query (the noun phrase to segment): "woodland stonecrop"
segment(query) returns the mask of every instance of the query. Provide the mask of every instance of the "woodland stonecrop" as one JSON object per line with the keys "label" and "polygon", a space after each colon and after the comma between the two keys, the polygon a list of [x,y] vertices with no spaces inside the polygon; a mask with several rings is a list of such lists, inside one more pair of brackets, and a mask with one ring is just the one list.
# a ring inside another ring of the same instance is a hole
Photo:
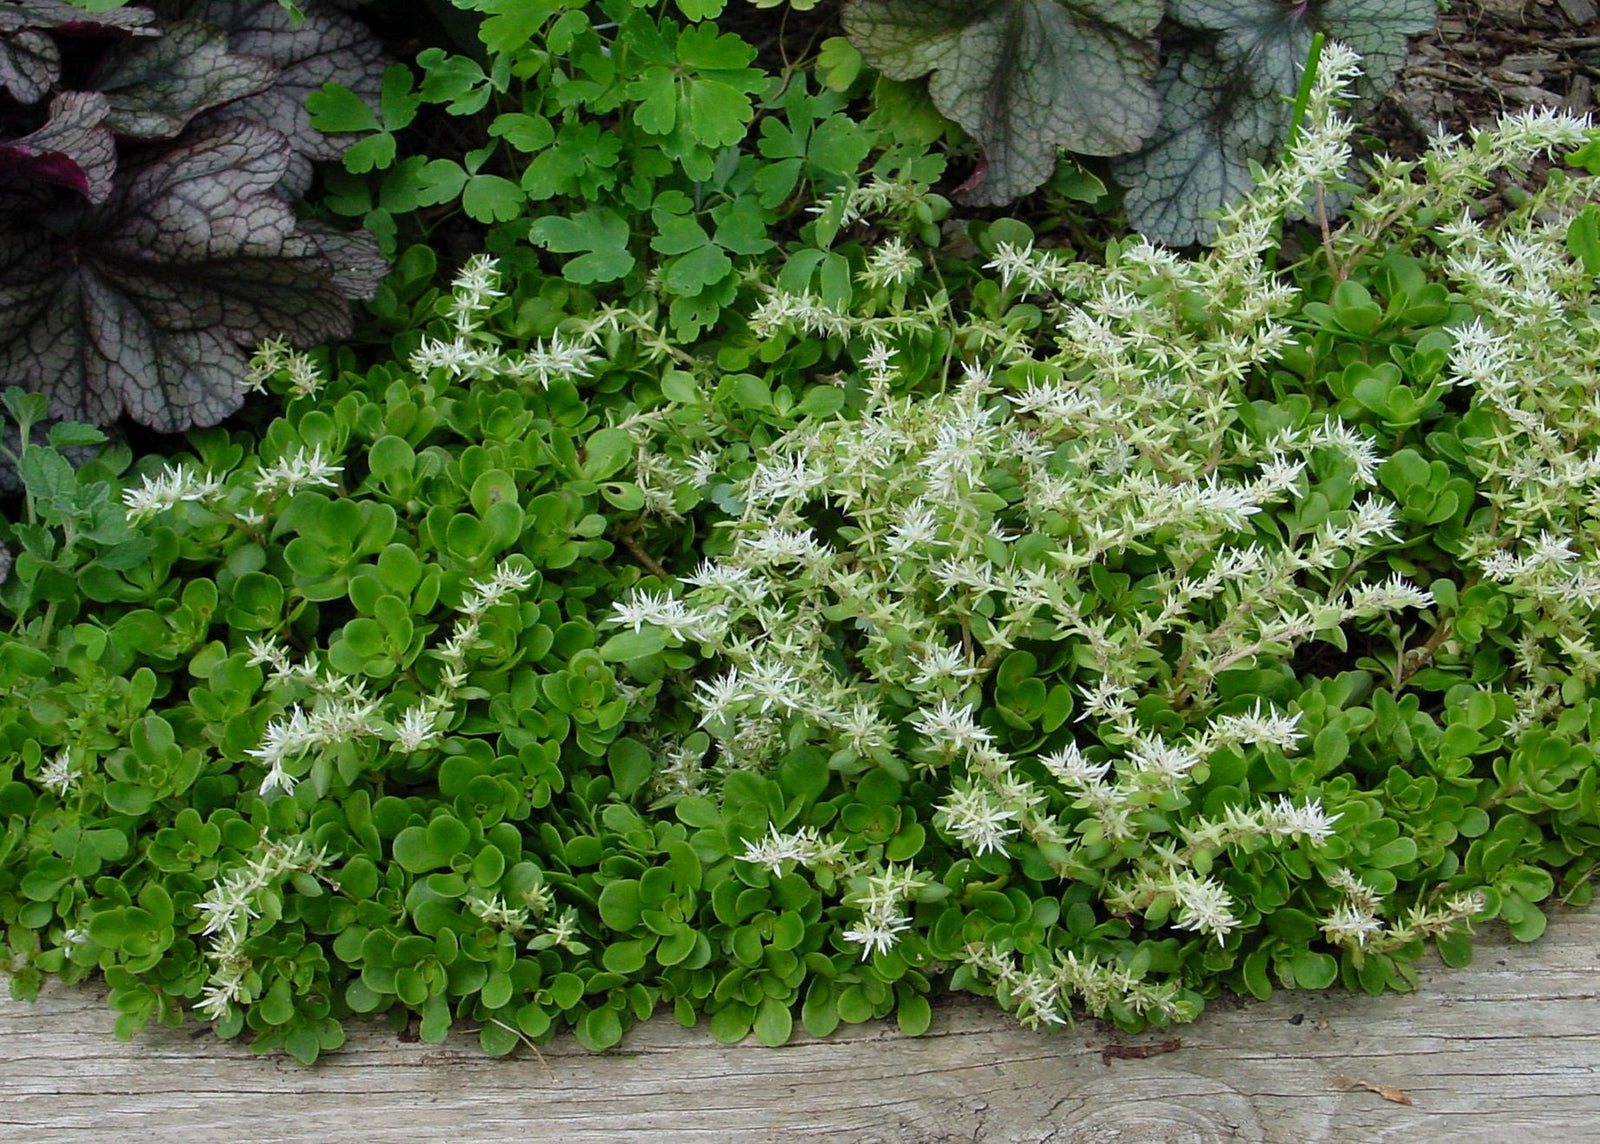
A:
{"label": "woodland stonecrop", "polygon": [[[1344,175],[1351,125],[1332,112],[1357,70],[1354,54],[1330,44],[1310,99],[1306,133],[1249,198],[1226,213],[1213,251],[1188,262],[1139,240],[1114,245],[1102,268],[1002,241],[988,267],[1046,316],[1024,341],[995,349],[934,397],[896,397],[896,349],[915,298],[883,315],[842,313],[807,297],[775,292],[753,319],[761,333],[848,337],[861,349],[847,415],[810,421],[766,448],[733,494],[738,509],[681,598],[644,592],[614,606],[614,623],[658,627],[671,644],[696,644],[720,666],[683,691],[700,713],[699,750],[671,750],[656,789],[668,803],[740,771],[766,772],[803,745],[819,747],[843,776],[884,773],[924,789],[947,853],[916,873],[825,817],[748,841],[741,860],[781,873],[804,867],[839,896],[838,932],[867,958],[897,950],[911,966],[939,961],[941,942],[915,930],[910,905],[931,886],[966,899],[1018,869],[1049,886],[1089,885],[1110,915],[1195,931],[1223,944],[1267,915],[1232,890],[1263,848],[1280,850],[1325,939],[1353,960],[1446,933],[1486,908],[1482,886],[1445,871],[1401,917],[1327,848],[1364,798],[1321,766],[1286,792],[1263,798],[1211,781],[1300,750],[1299,713],[1241,699],[1231,676],[1320,640],[1341,649],[1357,630],[1403,649],[1393,671],[1403,680],[1430,658],[1464,653],[1449,633],[1455,593],[1482,578],[1504,584],[1524,622],[1514,683],[1481,681],[1514,704],[1510,734],[1586,697],[1596,676],[1594,512],[1600,479],[1591,277],[1576,271],[1562,246],[1589,181],[1556,182],[1491,232],[1473,221],[1449,225],[1457,254],[1395,245],[1459,282],[1466,302],[1428,374],[1430,398],[1458,411],[1463,459],[1483,495],[1470,527],[1437,534],[1458,569],[1431,584],[1412,580],[1406,540],[1423,516],[1401,474],[1415,453],[1392,444],[1397,394],[1333,403],[1314,386],[1278,411],[1250,405],[1248,383],[1279,360],[1302,354],[1299,291],[1264,268],[1279,219]],[[1178,1018],[1193,1011],[1179,980],[1153,981],[1065,942],[1014,944],[1005,936],[965,941],[960,957],[1027,1020],[1063,1020],[1073,1005]],[[1418,205],[1447,218],[1491,170],[1585,142],[1586,124],[1550,114],[1511,118],[1467,144],[1438,139],[1422,167],[1450,180],[1442,202],[1389,162],[1328,249],[1339,274],[1378,241],[1372,221],[1422,237]],[[1040,660],[1062,664],[1041,736],[1005,707],[1045,712],[1045,685],[1026,703],[1006,696]],[[1363,288],[1347,281],[1320,311],[1358,335]],[[1405,633],[1432,625],[1435,635],[1419,648]],[[1002,748],[1002,735],[1033,744],[1023,755]]]}

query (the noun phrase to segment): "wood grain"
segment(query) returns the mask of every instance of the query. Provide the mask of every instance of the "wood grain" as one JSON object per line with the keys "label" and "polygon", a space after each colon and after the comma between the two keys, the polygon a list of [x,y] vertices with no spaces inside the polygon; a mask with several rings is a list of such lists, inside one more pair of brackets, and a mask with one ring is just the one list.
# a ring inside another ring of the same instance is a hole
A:
{"label": "wood grain", "polygon": [[[929,1035],[908,1040],[881,1023],[845,1029],[826,1042],[803,1038],[781,1049],[716,1045],[707,1034],[659,1018],[631,1032],[617,1052],[591,1057],[567,1037],[544,1049],[548,1070],[531,1056],[500,1060],[483,1057],[469,1035],[438,1046],[402,1042],[384,1027],[355,1027],[346,1048],[308,1069],[188,1030],[151,1030],[130,1043],[117,1043],[101,991],[53,989],[36,1006],[0,999],[0,1141],[225,1140],[285,1142],[459,1140],[742,1142],[792,1140],[888,1144],[961,1141],[1075,1144],[1208,1144],[1217,1140],[1282,1144],[1432,1142],[1600,1141],[1600,909],[1556,915],[1541,942],[1520,947],[1487,928],[1469,969],[1428,968],[1418,994],[1376,998],[1331,992],[1214,1005],[1195,1025],[1136,1039],[1090,1024],[1054,1035],[1028,1033],[976,999],[937,1006]],[[1101,1058],[1106,1044],[1158,1044],[1174,1036],[1182,1047],[1142,1059]],[[1399,1090],[1413,1103],[1399,1104],[1363,1086]]]}

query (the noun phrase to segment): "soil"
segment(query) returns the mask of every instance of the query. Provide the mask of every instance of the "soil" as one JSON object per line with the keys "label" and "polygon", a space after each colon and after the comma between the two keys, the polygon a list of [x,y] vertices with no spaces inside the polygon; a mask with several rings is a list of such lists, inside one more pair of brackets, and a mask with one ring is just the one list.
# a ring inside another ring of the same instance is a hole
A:
{"label": "soil", "polygon": [[1411,53],[1394,90],[1370,124],[1396,154],[1413,151],[1438,127],[1456,133],[1493,122],[1499,115],[1540,107],[1559,107],[1578,114],[1595,113],[1600,92],[1600,4],[1595,0],[1460,0],[1442,15],[1434,34],[1413,40]]}

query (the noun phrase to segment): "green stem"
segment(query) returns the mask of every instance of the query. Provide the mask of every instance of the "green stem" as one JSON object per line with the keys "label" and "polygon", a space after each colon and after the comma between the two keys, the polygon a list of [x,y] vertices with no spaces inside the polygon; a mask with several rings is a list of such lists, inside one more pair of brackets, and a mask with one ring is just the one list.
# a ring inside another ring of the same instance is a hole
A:
{"label": "green stem", "polygon": [[[1286,160],[1296,143],[1306,114],[1325,39],[1324,33],[1318,32],[1313,35],[1306,63],[1302,72],[1283,153]],[[1264,258],[1267,274],[1276,272],[1278,251],[1280,246],[1284,222],[1284,216],[1280,214],[1274,228],[1274,241]]]}

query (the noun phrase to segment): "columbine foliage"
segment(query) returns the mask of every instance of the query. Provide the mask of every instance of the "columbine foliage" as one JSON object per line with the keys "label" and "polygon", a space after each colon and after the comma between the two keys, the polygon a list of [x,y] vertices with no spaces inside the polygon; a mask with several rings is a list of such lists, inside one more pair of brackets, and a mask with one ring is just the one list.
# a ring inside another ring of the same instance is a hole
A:
{"label": "columbine foliage", "polygon": [[[54,416],[108,426],[123,414],[164,432],[217,423],[243,401],[249,347],[276,334],[306,345],[351,332],[347,298],[370,296],[384,267],[368,240],[298,222],[289,199],[309,183],[310,160],[339,153],[311,127],[301,103],[306,88],[338,75],[372,99],[381,61],[373,44],[342,14],[311,14],[296,26],[275,0],[185,0],[91,16],[64,4],[0,3],[11,98],[0,109],[0,270],[0,364],[9,379],[48,396]],[[70,73],[82,90],[63,90],[58,32],[91,47]]]}
{"label": "columbine foliage", "polygon": [[[561,266],[566,279],[641,312],[660,307],[676,339],[690,342],[715,325],[723,308],[734,304],[747,269],[788,242],[821,249],[821,264],[810,267],[842,305],[851,287],[847,258],[829,248],[841,222],[837,215],[811,220],[805,205],[865,181],[932,184],[943,173],[942,159],[927,154],[928,139],[884,121],[855,122],[846,114],[848,100],[796,66],[776,75],[755,66],[756,48],[711,22],[722,4],[640,4],[627,0],[551,0],[545,3],[461,5],[485,13],[477,32],[485,59],[431,48],[419,54],[420,80],[407,68],[390,69],[376,109],[335,84],[312,97],[313,120],[321,129],[361,135],[345,154],[345,176],[330,180],[329,208],[362,221],[392,248],[420,238],[457,211],[487,229],[486,248],[510,267]],[[407,153],[408,129],[430,113],[483,144],[457,157]]]}
{"label": "columbine foliage", "polygon": [[[1055,168],[1058,148],[1090,155],[1124,156],[1112,168],[1126,186],[1129,221],[1154,240],[1184,246],[1209,237],[1216,213],[1250,190],[1252,164],[1268,165],[1280,155],[1289,131],[1292,102],[1315,32],[1341,41],[1367,61],[1359,97],[1368,106],[1387,90],[1404,55],[1406,37],[1430,29],[1436,14],[1434,0],[1326,0],[1288,5],[1281,0],[1179,0],[1084,4],[1061,0],[988,0],[978,4],[916,0],[852,0],[845,11],[844,30],[869,63],[894,80],[930,75],[928,92],[939,111],[965,129],[983,148],[983,160],[965,186],[968,201],[981,205],[1005,204],[1041,186]],[[1159,77],[1149,36],[1163,18]]]}

